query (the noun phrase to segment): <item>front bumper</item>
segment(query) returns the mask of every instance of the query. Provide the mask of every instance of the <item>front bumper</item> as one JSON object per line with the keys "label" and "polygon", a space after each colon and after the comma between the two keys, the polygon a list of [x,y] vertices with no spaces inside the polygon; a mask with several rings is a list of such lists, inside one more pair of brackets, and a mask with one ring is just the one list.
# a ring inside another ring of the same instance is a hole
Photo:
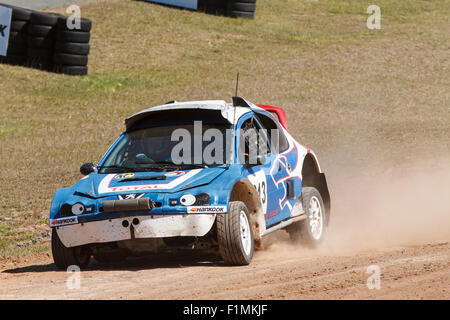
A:
{"label": "front bumper", "polygon": [[[132,216],[66,225],[56,227],[59,238],[66,247],[71,247],[96,243],[102,243],[126,240],[137,238],[157,238],[181,236],[203,236],[210,231],[215,221],[216,214],[186,214],[182,215],[158,215]],[[139,220],[139,224],[132,224],[135,217]]]}

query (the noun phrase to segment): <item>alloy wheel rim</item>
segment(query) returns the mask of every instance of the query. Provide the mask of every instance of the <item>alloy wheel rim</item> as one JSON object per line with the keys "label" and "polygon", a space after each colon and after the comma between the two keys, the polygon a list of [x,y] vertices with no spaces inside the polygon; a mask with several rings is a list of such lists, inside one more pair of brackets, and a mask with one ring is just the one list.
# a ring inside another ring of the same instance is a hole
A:
{"label": "alloy wheel rim", "polygon": [[241,240],[244,251],[246,255],[250,255],[251,249],[251,238],[250,227],[248,219],[246,214],[243,210],[240,213],[240,232]]}
{"label": "alloy wheel rim", "polygon": [[309,225],[312,237],[316,240],[320,240],[322,236],[323,230],[323,214],[321,205],[319,199],[315,196],[313,196],[310,200],[308,220],[309,220]]}

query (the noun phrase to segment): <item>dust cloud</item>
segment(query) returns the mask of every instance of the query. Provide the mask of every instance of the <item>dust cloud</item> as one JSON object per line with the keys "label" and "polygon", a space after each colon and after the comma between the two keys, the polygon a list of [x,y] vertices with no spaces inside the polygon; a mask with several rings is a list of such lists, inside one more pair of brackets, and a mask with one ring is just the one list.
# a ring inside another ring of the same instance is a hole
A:
{"label": "dust cloud", "polygon": [[264,242],[265,250],[259,254],[260,258],[275,258],[283,256],[300,256],[344,254],[353,254],[357,252],[376,250],[390,247],[440,242],[448,242],[450,238],[450,159],[439,161],[434,161],[411,164],[404,164],[380,173],[380,170],[360,170],[344,169],[332,171],[328,174],[329,186],[332,199],[332,209],[330,225],[326,230],[325,240],[318,249],[308,249],[291,243],[286,231],[279,231],[267,237]]}

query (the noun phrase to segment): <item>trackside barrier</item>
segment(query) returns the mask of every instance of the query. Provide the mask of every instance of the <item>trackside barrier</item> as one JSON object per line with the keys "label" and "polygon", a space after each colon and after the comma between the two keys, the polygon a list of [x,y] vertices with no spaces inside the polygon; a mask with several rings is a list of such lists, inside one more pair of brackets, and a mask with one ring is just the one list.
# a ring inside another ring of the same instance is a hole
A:
{"label": "trackside barrier", "polygon": [[[92,23],[89,19],[81,18],[79,25],[74,28],[72,21],[68,21],[68,17],[55,13],[41,12],[0,3],[0,63],[23,66],[58,73],[62,73],[70,75],[88,75],[88,57],[90,50],[90,34]],[[6,42],[6,53],[1,51]],[[11,12],[9,20],[7,12]]]}
{"label": "trackside barrier", "polygon": [[196,10],[203,11],[208,13],[217,14],[233,17],[240,17],[252,19],[254,18],[256,7],[256,0],[144,0],[150,2]]}

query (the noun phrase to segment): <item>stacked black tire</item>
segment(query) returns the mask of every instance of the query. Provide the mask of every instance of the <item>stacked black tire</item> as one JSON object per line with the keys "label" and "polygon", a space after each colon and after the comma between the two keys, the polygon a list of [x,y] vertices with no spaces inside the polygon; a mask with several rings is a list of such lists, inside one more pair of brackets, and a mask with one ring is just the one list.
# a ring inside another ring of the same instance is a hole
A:
{"label": "stacked black tire", "polygon": [[228,3],[228,8],[227,12],[229,16],[234,17],[240,17],[252,19],[254,18],[256,7],[256,0],[229,0]]}
{"label": "stacked black tire", "polygon": [[229,0],[198,0],[198,9],[201,11],[212,14],[225,15],[226,15],[227,11],[228,5]]}
{"label": "stacked black tire", "polygon": [[43,70],[51,71],[53,67],[53,56],[55,41],[56,24],[60,15],[33,11],[31,14],[31,18],[28,27],[28,53],[27,66]]}
{"label": "stacked black tire", "polygon": [[12,8],[12,19],[8,49],[6,57],[0,57],[0,63],[5,63],[15,65],[22,65],[43,70],[72,75],[86,75],[88,72],[88,57],[90,50],[90,33],[92,26],[92,22],[88,19],[81,19],[80,25],[74,24],[75,22],[62,15],[35,11],[4,4],[0,3],[1,6]]}
{"label": "stacked black tire", "polygon": [[2,6],[13,8],[10,32],[8,49],[7,53],[7,57],[0,57],[1,62],[7,63],[13,65],[24,65],[27,59],[27,30],[31,15],[31,10],[24,9],[2,4]]}
{"label": "stacked black tire", "polygon": [[90,33],[92,25],[91,21],[87,19],[81,19],[79,29],[73,29],[72,22],[65,17],[60,17],[58,20],[56,34],[55,51],[53,59],[54,63],[54,71],[72,75],[86,75],[88,72],[88,56],[90,51],[90,47],[89,43],[90,39]]}
{"label": "stacked black tire", "polygon": [[199,10],[203,11],[207,13],[216,14],[220,14],[232,17],[240,17],[252,19],[254,18],[256,7],[256,0],[199,0],[198,4]]}

